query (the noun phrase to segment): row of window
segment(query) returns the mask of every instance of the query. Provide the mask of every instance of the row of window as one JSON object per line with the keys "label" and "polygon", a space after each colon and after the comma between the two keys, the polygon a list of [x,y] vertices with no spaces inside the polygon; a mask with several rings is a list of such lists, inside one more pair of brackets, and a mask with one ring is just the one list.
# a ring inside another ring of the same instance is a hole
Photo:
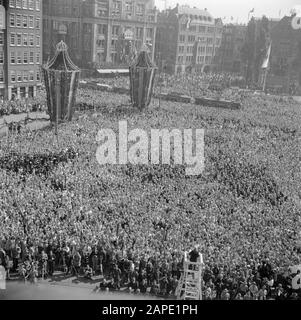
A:
{"label": "row of window", "polygon": [[[190,34],[187,38],[188,42],[190,43],[194,43],[195,41],[202,42],[207,42],[209,44],[213,44],[214,40],[214,38],[212,37],[198,37],[191,35]],[[179,42],[184,43],[186,40],[186,36],[182,34],[180,34],[179,37]],[[221,39],[220,38],[216,38],[216,43],[220,43],[221,41]]]}
{"label": "row of window", "polygon": [[[208,53],[212,53],[213,51],[213,47],[211,46],[205,47],[207,46],[199,46],[197,51],[200,53],[202,53],[206,51]],[[186,52],[188,53],[192,53],[193,52],[195,47],[193,46],[187,46],[186,48]],[[185,47],[183,46],[179,46],[179,53],[184,53],[185,51]]]}
{"label": "row of window", "polygon": [[[40,29],[41,25],[41,20],[39,16],[33,17],[35,16],[29,15],[25,15],[10,13],[9,19],[10,23],[10,27],[30,28]],[[35,20],[35,24],[34,22]]]}
{"label": "row of window", "polygon": [[[22,52],[11,52],[10,59],[10,63],[13,64],[35,64],[40,64],[41,62],[41,57],[40,52],[35,52],[37,53],[31,52],[23,52],[23,55]],[[0,64],[3,63],[3,57],[1,57],[1,52],[0,54]],[[2,63],[1,61],[2,59]]]}
{"label": "row of window", "polygon": [[[107,32],[107,25],[105,24],[98,24],[97,27],[98,34],[100,34],[105,35]],[[112,35],[116,35],[116,36],[120,35],[121,27],[119,26],[113,26],[112,29]],[[142,36],[143,34],[143,28],[141,27],[136,27],[136,35],[138,38]],[[146,37],[152,38],[153,36],[153,28],[146,28]],[[131,30],[128,26],[126,29],[127,30]]]}
{"label": "row of window", "polygon": [[[204,62],[207,63],[211,63],[212,59],[212,57],[210,56],[198,56],[197,58],[197,62],[200,63]],[[186,63],[192,62],[193,58],[193,56],[186,56],[186,60],[185,58]],[[178,56],[177,62],[179,63],[183,63],[184,61],[184,57],[182,56]]]}
{"label": "row of window", "polygon": [[9,7],[12,8],[24,9],[29,10],[33,10],[40,11],[41,9],[41,0],[9,0]]}
{"label": "row of window", "polygon": [[[10,75],[11,83],[20,82],[39,81],[41,80],[39,71],[36,71],[36,72],[32,70],[28,71],[29,70],[26,70],[22,71],[11,71]],[[4,81],[4,72],[1,68],[0,70],[0,83],[3,83]]]}
{"label": "row of window", "polygon": [[186,23],[181,25],[181,30],[184,31],[188,31],[188,30],[193,32],[206,33],[212,33],[216,32],[217,33],[221,33],[220,30],[220,28],[217,28],[209,26],[199,25],[201,26],[194,25],[188,24],[190,23]]}
{"label": "row of window", "polygon": [[[121,12],[121,7],[122,9],[121,2],[122,1],[114,0],[113,0],[112,5],[112,10],[115,12]],[[145,5],[142,3],[138,3],[136,6],[136,13],[139,14],[143,14],[145,9]],[[128,12],[132,12],[134,7],[132,2],[131,1],[127,1],[125,4],[125,11]],[[100,7],[103,9],[104,9],[101,5]]]}
{"label": "row of window", "polygon": [[18,33],[11,33],[10,36],[10,45],[13,46],[35,46],[40,47],[41,43],[41,39],[39,34],[32,34],[22,33],[24,34]]}

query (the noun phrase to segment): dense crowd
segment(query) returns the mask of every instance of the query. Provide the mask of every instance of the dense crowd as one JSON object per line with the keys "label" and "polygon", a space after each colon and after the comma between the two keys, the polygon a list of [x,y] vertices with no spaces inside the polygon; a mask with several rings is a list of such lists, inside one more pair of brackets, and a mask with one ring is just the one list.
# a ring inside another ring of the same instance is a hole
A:
{"label": "dense crowd", "polygon": [[0,101],[0,117],[3,116],[14,114],[26,113],[31,112],[42,112],[46,111],[46,104],[45,97],[43,95],[38,98],[19,99],[10,101],[4,100]]}
{"label": "dense crowd", "polygon": [[[46,130],[34,136],[34,140],[21,136],[11,148],[5,142],[0,148],[0,262],[7,270],[9,276],[16,272],[24,279],[55,277],[58,271],[68,276],[92,278],[103,275],[100,286],[116,289],[127,287],[130,291],[168,296],[174,296],[183,265],[183,254],[197,242],[204,257],[203,288],[204,299],[242,300],[301,299],[298,270],[290,273],[288,267],[300,264],[300,217],[300,170],[299,125],[300,107],[289,100],[281,100],[275,97],[245,95],[242,112],[202,108],[187,104],[163,102],[160,110],[154,105],[140,113],[124,105],[126,97],[86,89],[79,90],[78,99],[101,109],[99,114],[89,115],[59,127],[59,135],[64,137],[57,145],[52,142],[52,132]],[[118,120],[128,120],[129,125],[146,129],[158,127],[171,128],[175,127],[206,128],[206,172],[200,176],[187,178],[183,166],[128,166],[100,167],[95,158],[95,136],[100,128],[115,128]]]}

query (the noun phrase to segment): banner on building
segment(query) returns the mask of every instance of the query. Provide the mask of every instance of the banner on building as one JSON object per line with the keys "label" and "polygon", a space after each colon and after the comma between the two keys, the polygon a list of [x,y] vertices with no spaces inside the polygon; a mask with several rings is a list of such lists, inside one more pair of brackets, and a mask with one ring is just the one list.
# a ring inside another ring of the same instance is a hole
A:
{"label": "banner on building", "polygon": [[264,60],[262,65],[262,69],[267,69],[269,66],[271,51],[271,42],[270,44],[267,51],[266,56]]}

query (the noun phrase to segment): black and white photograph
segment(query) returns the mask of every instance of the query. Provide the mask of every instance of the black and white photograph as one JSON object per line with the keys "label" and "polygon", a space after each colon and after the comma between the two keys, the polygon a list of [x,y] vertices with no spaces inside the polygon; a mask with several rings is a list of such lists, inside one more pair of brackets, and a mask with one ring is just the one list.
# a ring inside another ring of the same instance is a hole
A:
{"label": "black and white photograph", "polygon": [[[212,309],[218,301],[256,301],[254,306],[264,301],[301,301],[301,0],[0,0],[0,304],[5,301],[98,301],[98,319],[117,316],[128,318],[150,315],[200,316],[203,303],[210,301]],[[148,301],[148,307],[139,308],[144,301]]]}

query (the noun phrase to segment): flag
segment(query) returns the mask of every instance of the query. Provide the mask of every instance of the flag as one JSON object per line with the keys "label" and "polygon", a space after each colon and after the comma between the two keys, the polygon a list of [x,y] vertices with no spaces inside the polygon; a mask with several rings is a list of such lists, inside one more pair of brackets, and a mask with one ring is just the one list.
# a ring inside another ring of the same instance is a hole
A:
{"label": "flag", "polygon": [[190,28],[191,20],[189,17],[187,21],[187,26],[186,26],[188,30]]}
{"label": "flag", "polygon": [[262,69],[267,69],[269,65],[270,58],[271,52],[271,42],[270,44],[265,57],[262,65]]}

